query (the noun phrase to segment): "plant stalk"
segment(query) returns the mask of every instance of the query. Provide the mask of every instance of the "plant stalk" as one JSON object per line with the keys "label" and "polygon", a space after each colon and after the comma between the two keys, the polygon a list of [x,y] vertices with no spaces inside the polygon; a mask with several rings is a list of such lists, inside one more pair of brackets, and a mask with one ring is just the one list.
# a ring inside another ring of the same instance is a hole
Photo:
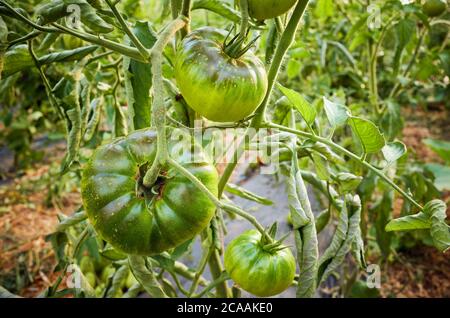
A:
{"label": "plant stalk", "polygon": [[373,166],[365,160],[350,151],[328,139],[306,132],[290,128],[280,125],[272,123],[265,124],[267,128],[272,128],[287,132],[322,143],[327,145],[331,148],[350,157],[352,159],[358,162],[376,174],[406,199],[417,208],[422,211],[423,207],[418,203],[409,195],[397,185],[388,177],[381,171]]}
{"label": "plant stalk", "polygon": [[166,106],[164,100],[164,85],[162,71],[163,53],[164,49],[171,39],[179,30],[185,26],[188,21],[186,17],[182,17],[173,20],[161,34],[151,51],[152,72],[153,88],[152,123],[157,131],[157,152],[156,157],[152,164],[151,168],[145,174],[143,181],[144,186],[150,188],[156,181],[158,177],[160,169],[167,161],[169,157],[166,128]]}

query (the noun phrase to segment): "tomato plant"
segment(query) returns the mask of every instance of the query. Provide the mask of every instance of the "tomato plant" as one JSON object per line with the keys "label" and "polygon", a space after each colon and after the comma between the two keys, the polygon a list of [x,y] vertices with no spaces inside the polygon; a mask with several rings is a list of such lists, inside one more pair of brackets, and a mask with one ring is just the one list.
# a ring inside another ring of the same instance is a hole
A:
{"label": "tomato plant", "polygon": [[[446,167],[422,165],[413,160],[401,138],[402,115],[400,103],[414,103],[427,95],[446,102],[449,56],[444,1],[427,1],[425,5],[388,1],[380,4],[381,24],[372,22],[372,6],[359,2],[342,3],[325,0],[271,0],[209,1],[175,0],[155,3],[148,9],[137,1],[34,0],[21,4],[0,0],[0,59],[2,110],[1,142],[18,153],[17,161],[31,156],[32,143],[37,133],[65,136],[66,150],[56,182],[63,183],[70,176],[78,186],[83,203],[70,217],[61,216],[57,231],[47,238],[54,246],[59,277],[42,295],[50,298],[70,294],[76,297],[134,297],[144,292],[153,297],[238,297],[242,290],[262,298],[296,290],[296,297],[313,297],[334,272],[341,272],[340,292],[343,296],[367,278],[366,257],[375,255],[388,264],[395,240],[412,234],[443,252],[450,248],[450,234],[446,219],[447,204],[439,198],[447,184],[434,180]],[[265,151],[248,170],[256,170],[275,165],[274,180],[285,189],[284,208],[272,208],[290,222],[281,239],[276,239],[277,222],[268,230],[267,220],[240,207],[236,197],[270,207],[273,201],[232,182],[241,158],[255,149]],[[81,279],[81,288],[69,289],[59,286],[70,266]],[[241,219],[254,229],[237,233],[227,232],[229,224]],[[427,141],[447,163],[446,143]],[[331,241],[325,248],[318,243],[323,231]],[[402,207],[399,216],[391,211],[399,201]],[[193,262],[189,257],[193,248],[200,250]],[[223,147],[215,146],[222,141],[217,133],[225,133]],[[161,13],[156,19],[148,10]]]}

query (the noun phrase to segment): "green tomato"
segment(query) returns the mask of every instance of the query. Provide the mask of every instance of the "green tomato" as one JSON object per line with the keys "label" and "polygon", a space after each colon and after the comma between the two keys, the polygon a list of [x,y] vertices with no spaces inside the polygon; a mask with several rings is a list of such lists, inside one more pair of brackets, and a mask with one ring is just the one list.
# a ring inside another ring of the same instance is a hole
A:
{"label": "green tomato", "polygon": [[446,11],[447,7],[447,3],[446,0],[427,0],[423,6],[423,10],[426,15],[430,17],[434,17],[438,16],[442,14]]}
{"label": "green tomato", "polygon": [[95,268],[93,260],[88,256],[83,256],[80,261],[80,266],[79,266],[82,273],[95,272]]}
{"label": "green tomato", "polygon": [[103,296],[104,291],[106,287],[107,286],[103,283],[102,283],[96,287],[95,290],[95,296],[98,298]]}
{"label": "green tomato", "polygon": [[[144,187],[142,181],[147,170],[151,165],[156,155],[156,147],[157,133],[149,129],[136,131],[124,138],[119,138],[97,149],[85,167],[81,182],[81,190],[84,207],[90,221],[101,237],[119,251],[127,254],[146,255],[154,255],[175,247],[194,237],[207,227],[215,212],[215,206],[210,199],[185,177],[170,167],[164,167],[160,170],[162,175],[151,189]],[[169,151],[177,154],[179,163],[201,181],[214,195],[218,196],[218,175],[215,167],[208,162],[201,149],[195,148],[181,149],[180,143],[170,142]],[[195,163],[191,162],[194,154],[190,151],[195,151]]]}
{"label": "green tomato", "polygon": [[64,34],[62,36],[62,42],[65,50],[73,50],[81,47],[84,45],[84,41],[76,37],[70,35]]}
{"label": "green tomato", "polygon": [[131,271],[130,271],[126,280],[125,285],[126,288],[129,289],[138,282],[134,276]]}
{"label": "green tomato", "polygon": [[286,13],[291,9],[298,0],[248,0],[249,10],[249,15],[253,18],[260,21],[268,19],[271,19]]}
{"label": "green tomato", "polygon": [[235,238],[227,247],[224,258],[226,270],[234,281],[243,289],[257,296],[263,297],[267,297],[279,294],[288,288],[292,283],[294,279],[296,270],[296,263],[291,251],[287,248],[274,251],[268,251],[263,248],[261,241],[261,235],[259,231],[251,230]]}
{"label": "green tomato", "polygon": [[188,105],[201,115],[214,122],[234,122],[239,121],[251,115],[262,102],[268,89],[268,83],[266,71],[263,63],[252,53],[248,51],[238,59],[230,58],[224,51],[223,45],[227,32],[209,27],[204,27],[189,34],[182,42],[177,51],[175,66],[175,76],[180,90]]}
{"label": "green tomato", "polygon": [[85,275],[85,277],[87,281],[93,289],[94,288],[96,287],[96,275],[92,272],[87,272]]}
{"label": "green tomato", "polygon": [[107,283],[109,277],[113,275],[115,272],[116,271],[113,265],[109,265],[104,268],[103,269],[100,275],[100,279],[102,283]]}

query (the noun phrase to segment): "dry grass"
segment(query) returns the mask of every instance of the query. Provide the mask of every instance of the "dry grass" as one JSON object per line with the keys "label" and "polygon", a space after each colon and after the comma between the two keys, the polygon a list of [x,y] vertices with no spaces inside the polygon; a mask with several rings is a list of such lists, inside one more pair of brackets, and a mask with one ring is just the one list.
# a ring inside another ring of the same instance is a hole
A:
{"label": "dry grass", "polygon": [[[55,263],[55,258],[50,243],[45,241],[45,237],[53,232],[58,222],[57,213],[70,214],[80,205],[80,195],[76,192],[65,193],[58,201],[58,208],[51,204],[47,207],[48,185],[42,181],[49,177],[50,162],[56,158],[49,158],[46,162],[32,167],[22,176],[14,179],[0,187],[0,283],[13,291],[25,296],[35,296],[52,282],[54,278],[53,270]],[[54,156],[61,158],[61,152],[55,152]]]}

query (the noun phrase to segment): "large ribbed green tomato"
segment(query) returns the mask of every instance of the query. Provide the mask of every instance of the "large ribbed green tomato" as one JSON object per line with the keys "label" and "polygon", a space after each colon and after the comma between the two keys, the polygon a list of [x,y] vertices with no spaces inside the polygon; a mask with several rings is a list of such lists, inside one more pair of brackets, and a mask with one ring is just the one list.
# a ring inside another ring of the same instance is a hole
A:
{"label": "large ribbed green tomato", "polygon": [[[215,205],[187,179],[171,168],[161,170],[165,178],[159,178],[152,189],[143,188],[142,179],[147,169],[153,162],[156,152],[156,133],[152,130],[139,130],[124,138],[120,138],[97,149],[84,170],[81,183],[81,190],[84,206],[90,221],[101,237],[120,251],[130,254],[153,255],[175,247],[192,238],[206,228],[215,213]],[[177,149],[177,159],[181,165],[198,178],[214,194],[218,194],[218,175],[216,169],[205,158],[201,150],[197,150],[193,164],[191,151]],[[169,145],[169,149],[174,149],[175,145]]]}
{"label": "large ribbed green tomato", "polygon": [[435,17],[440,15],[446,11],[447,7],[447,1],[445,0],[428,0],[424,3],[423,8],[423,10],[426,15],[430,17]]}
{"label": "large ribbed green tomato", "polygon": [[289,9],[293,7],[298,0],[248,0],[249,10],[249,15],[255,19],[260,21],[274,18],[283,14],[287,12]]}
{"label": "large ribbed green tomato", "polygon": [[236,283],[243,289],[257,296],[263,297],[267,297],[279,294],[288,288],[293,282],[296,270],[296,263],[291,251],[287,248],[272,252],[266,251],[261,244],[261,233],[255,230],[250,230],[235,238],[227,247],[224,258],[226,270],[233,280]]}
{"label": "large ribbed green tomato", "polygon": [[267,74],[264,65],[254,54],[248,51],[238,59],[229,57],[224,51],[223,43],[227,34],[225,31],[208,27],[204,27],[189,34],[182,42],[177,51],[175,66],[175,76],[179,88],[188,105],[201,115],[212,121],[221,122],[234,122],[242,120],[252,114],[264,99],[268,86]]}

